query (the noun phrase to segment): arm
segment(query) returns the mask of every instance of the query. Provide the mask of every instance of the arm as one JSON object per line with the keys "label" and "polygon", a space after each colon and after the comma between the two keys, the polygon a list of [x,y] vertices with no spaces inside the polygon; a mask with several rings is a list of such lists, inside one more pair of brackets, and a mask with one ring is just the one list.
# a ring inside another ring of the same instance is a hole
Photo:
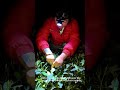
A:
{"label": "arm", "polygon": [[80,42],[79,28],[77,21],[74,20],[72,24],[72,30],[69,41],[68,42],[64,47],[63,49],[63,53],[64,53],[68,56],[72,56],[75,52],[78,47],[78,46]]}
{"label": "arm", "polygon": [[51,64],[51,66],[54,61],[54,56],[52,52],[49,47],[48,40],[48,38],[50,34],[50,29],[49,31],[50,27],[50,21],[52,20],[48,19],[44,24],[43,26],[39,31],[37,35],[36,40],[37,46],[39,50],[45,53],[46,57],[46,61],[50,64]]}
{"label": "arm", "polygon": [[44,51],[45,48],[49,48],[48,39],[50,33],[49,29],[50,25],[50,20],[49,19],[43,24],[42,28],[40,28],[36,37],[36,42],[37,46],[40,51]]}

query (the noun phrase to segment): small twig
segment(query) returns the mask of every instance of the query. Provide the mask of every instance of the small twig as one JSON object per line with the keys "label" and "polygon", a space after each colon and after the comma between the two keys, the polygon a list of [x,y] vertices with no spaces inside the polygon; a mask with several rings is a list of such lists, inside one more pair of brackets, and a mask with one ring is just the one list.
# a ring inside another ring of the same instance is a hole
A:
{"label": "small twig", "polygon": [[102,85],[104,78],[106,74],[107,68],[108,70],[108,65],[107,65],[104,71],[103,76],[100,82],[100,90],[102,90]]}

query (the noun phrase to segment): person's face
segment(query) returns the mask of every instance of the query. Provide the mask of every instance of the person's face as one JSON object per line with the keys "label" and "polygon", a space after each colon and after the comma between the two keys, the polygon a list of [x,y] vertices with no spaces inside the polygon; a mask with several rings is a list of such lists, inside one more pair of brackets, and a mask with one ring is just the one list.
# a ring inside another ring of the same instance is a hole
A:
{"label": "person's face", "polygon": [[57,21],[58,23],[57,18],[55,18],[56,26],[57,24],[58,28],[62,28],[66,26],[67,26],[67,25],[69,21],[70,20],[66,19],[62,22],[62,26],[58,26],[57,23]]}

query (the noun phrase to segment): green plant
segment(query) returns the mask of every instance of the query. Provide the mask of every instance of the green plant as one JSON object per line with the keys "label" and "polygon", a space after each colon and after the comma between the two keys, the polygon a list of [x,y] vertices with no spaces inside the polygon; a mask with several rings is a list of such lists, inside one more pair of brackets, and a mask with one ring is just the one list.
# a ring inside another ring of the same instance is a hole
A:
{"label": "green plant", "polygon": [[63,88],[65,90],[74,90],[76,87],[76,90],[79,90],[81,87],[81,90],[82,90],[85,84],[85,68],[84,66],[85,62],[84,57],[84,53],[75,54],[75,55],[64,62],[63,65],[58,68],[51,68],[51,66],[45,61],[45,57],[40,55],[41,54],[37,53],[37,58],[38,56],[36,63],[36,67],[35,74],[36,72],[36,77],[35,82],[36,80],[36,85],[35,90],[60,90],[58,89]]}
{"label": "green plant", "polygon": [[14,86],[15,82],[11,80],[6,80],[8,81],[4,82],[3,87],[1,84],[0,86],[0,90],[17,90],[15,89],[20,88],[24,85],[15,85]]}
{"label": "green plant", "polygon": [[119,90],[120,89],[119,84],[119,73],[120,69],[118,65],[116,65],[112,64],[109,60],[106,65],[102,65],[102,63],[99,65],[97,67],[92,73],[89,77],[89,75],[88,73],[86,79],[88,80],[87,84],[88,84],[87,88],[89,89],[87,90]]}

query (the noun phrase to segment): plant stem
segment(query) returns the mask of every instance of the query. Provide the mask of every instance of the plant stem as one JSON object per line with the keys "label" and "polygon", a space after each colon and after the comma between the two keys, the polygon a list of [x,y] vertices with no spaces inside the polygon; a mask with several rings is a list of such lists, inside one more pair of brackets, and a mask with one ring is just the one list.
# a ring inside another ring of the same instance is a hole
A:
{"label": "plant stem", "polygon": [[100,90],[102,90],[102,86],[104,78],[106,74],[106,72],[108,68],[108,67],[107,65],[104,71],[103,76],[100,82]]}

